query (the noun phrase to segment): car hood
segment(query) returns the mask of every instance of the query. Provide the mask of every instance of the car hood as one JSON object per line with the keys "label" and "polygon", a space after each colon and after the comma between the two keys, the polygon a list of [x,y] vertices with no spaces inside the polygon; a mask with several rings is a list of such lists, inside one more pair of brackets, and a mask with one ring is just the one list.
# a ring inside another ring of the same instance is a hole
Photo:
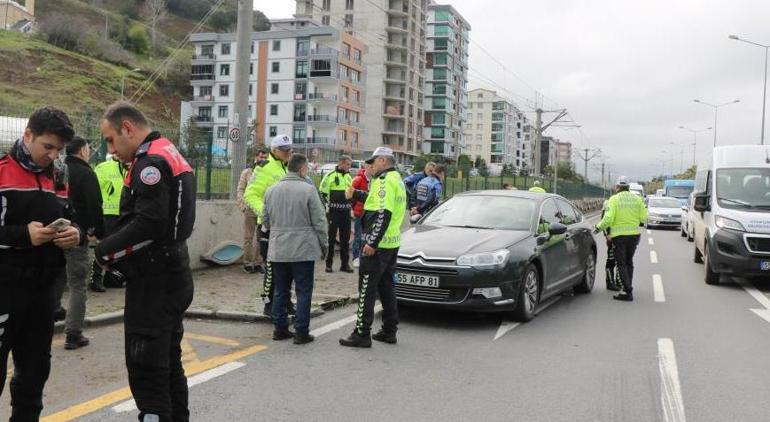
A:
{"label": "car hood", "polygon": [[681,208],[666,208],[654,207],[650,207],[648,210],[649,213],[662,214],[678,215],[681,214]]}
{"label": "car hood", "polygon": [[428,225],[423,224],[414,226],[402,233],[402,237],[399,255],[413,256],[422,253],[425,257],[446,258],[455,258],[465,254],[496,251],[512,245],[531,236],[529,231],[520,231],[485,229],[477,229]]}

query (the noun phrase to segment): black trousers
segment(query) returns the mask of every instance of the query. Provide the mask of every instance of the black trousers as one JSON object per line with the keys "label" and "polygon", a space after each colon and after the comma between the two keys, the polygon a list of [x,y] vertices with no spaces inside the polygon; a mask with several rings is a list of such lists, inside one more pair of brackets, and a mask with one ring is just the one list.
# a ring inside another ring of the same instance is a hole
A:
{"label": "black trousers", "polygon": [[158,415],[161,421],[189,421],[187,381],[181,361],[181,342],[183,335],[183,315],[193,299],[193,283],[186,246],[179,254],[165,262],[147,263],[147,258],[143,259],[143,273],[137,274],[126,270],[126,301],[124,314],[125,336],[125,355],[130,388],[140,413],[140,421],[148,414]]}
{"label": "black trousers", "polygon": [[383,330],[390,333],[396,333],[398,322],[398,310],[394,287],[394,278],[398,249],[392,249],[386,250],[378,249],[373,256],[361,255],[359,271],[359,298],[357,314],[356,332],[360,335],[365,337],[370,336],[374,315],[375,302],[378,296],[383,307],[382,319],[383,323]]}
{"label": "black trousers", "polygon": [[329,219],[328,233],[329,249],[326,259],[326,267],[332,267],[334,258],[334,249],[338,232],[339,234],[339,244],[341,264],[342,269],[349,267],[349,247],[351,232],[351,221],[350,210],[331,210],[328,215]]}
{"label": "black trousers", "polygon": [[14,368],[14,372],[10,382],[11,405],[12,409],[10,421],[37,421],[43,408],[42,400],[44,387],[50,372],[51,343],[53,332],[53,319],[55,296],[54,275],[46,276],[47,280],[21,278],[15,279],[6,278],[0,273],[0,395],[2,395],[6,379],[8,355],[12,351]]}
{"label": "black trousers", "polygon": [[621,284],[620,283],[616,276],[617,273],[616,268],[616,264],[615,253],[612,241],[608,239],[607,244],[607,258],[605,266],[606,280],[607,287]]}
{"label": "black trousers", "polygon": [[267,303],[271,303],[273,299],[274,288],[273,279],[273,266],[271,262],[267,260],[267,258],[269,247],[269,232],[266,233],[261,230],[262,225],[258,225],[258,240],[260,243],[259,251],[264,263],[264,274],[262,299]]}
{"label": "black trousers", "polygon": [[640,240],[640,235],[632,236],[620,236],[612,238],[615,260],[617,264],[619,274],[623,289],[627,293],[632,293],[633,287],[632,285],[634,269],[633,259],[635,252]]}

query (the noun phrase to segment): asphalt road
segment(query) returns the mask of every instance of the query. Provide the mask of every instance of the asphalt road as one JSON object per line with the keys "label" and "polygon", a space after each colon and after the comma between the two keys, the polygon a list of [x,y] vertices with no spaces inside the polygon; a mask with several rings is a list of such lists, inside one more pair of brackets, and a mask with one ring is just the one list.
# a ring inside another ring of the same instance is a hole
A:
{"label": "asphalt road", "polygon": [[[770,344],[770,323],[751,310],[770,306],[770,282],[726,280],[719,287],[704,284],[702,264],[692,263],[692,246],[675,231],[656,230],[643,234],[636,258],[634,303],[612,301],[612,293],[604,290],[604,276],[600,270],[594,291],[588,295],[563,295],[529,323],[517,325],[494,315],[452,313],[403,308],[398,346],[375,343],[371,350],[342,349],[336,341],[352,329],[353,307],[343,308],[312,321],[312,328],[324,331],[313,344],[302,346],[271,342],[267,325],[192,322],[187,331],[231,339],[239,344],[208,344],[192,339],[195,348],[207,348],[197,357],[199,375],[189,393],[193,420],[230,421],[273,420],[301,421],[470,420],[505,421],[770,421],[770,360],[766,359]],[[48,421],[67,420],[82,414],[85,421],[132,421],[136,414],[124,397],[103,392],[109,388],[81,389],[80,398],[57,396],[73,383],[57,381],[56,368],[48,389],[46,414],[57,413]],[[122,360],[114,356],[116,372],[123,375]],[[54,351],[54,365],[63,365],[60,351]],[[606,254],[600,244],[599,261],[601,270]],[[0,404],[0,419],[7,409],[5,396]],[[118,388],[120,383],[110,377],[110,388]],[[226,365],[208,368],[207,361]],[[236,353],[247,348],[251,353]]]}

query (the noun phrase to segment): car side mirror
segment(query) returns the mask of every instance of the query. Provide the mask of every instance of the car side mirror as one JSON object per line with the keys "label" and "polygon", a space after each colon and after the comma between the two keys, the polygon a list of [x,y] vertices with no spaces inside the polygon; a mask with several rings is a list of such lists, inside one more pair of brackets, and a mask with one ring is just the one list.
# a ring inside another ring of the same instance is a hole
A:
{"label": "car side mirror", "polygon": [[688,207],[687,206],[683,206],[680,208],[684,211],[688,211]]}
{"label": "car side mirror", "polygon": [[563,224],[559,223],[555,223],[550,225],[549,230],[549,234],[552,236],[557,235],[561,235],[567,232],[567,226]]}
{"label": "car side mirror", "polygon": [[710,203],[710,195],[707,193],[700,193],[695,195],[694,199],[694,203],[693,207],[696,211],[701,212],[710,211],[709,201]]}

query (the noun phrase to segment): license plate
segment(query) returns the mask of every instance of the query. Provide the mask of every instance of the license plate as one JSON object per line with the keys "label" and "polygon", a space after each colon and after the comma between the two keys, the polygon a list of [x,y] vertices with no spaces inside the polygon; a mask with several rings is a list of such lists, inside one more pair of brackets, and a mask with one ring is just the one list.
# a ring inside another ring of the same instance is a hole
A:
{"label": "license plate", "polygon": [[770,271],[770,261],[760,261],[760,270],[765,271]]}
{"label": "license plate", "polygon": [[425,287],[438,288],[439,286],[439,277],[416,274],[404,273],[397,273],[397,283],[400,284],[412,285]]}

